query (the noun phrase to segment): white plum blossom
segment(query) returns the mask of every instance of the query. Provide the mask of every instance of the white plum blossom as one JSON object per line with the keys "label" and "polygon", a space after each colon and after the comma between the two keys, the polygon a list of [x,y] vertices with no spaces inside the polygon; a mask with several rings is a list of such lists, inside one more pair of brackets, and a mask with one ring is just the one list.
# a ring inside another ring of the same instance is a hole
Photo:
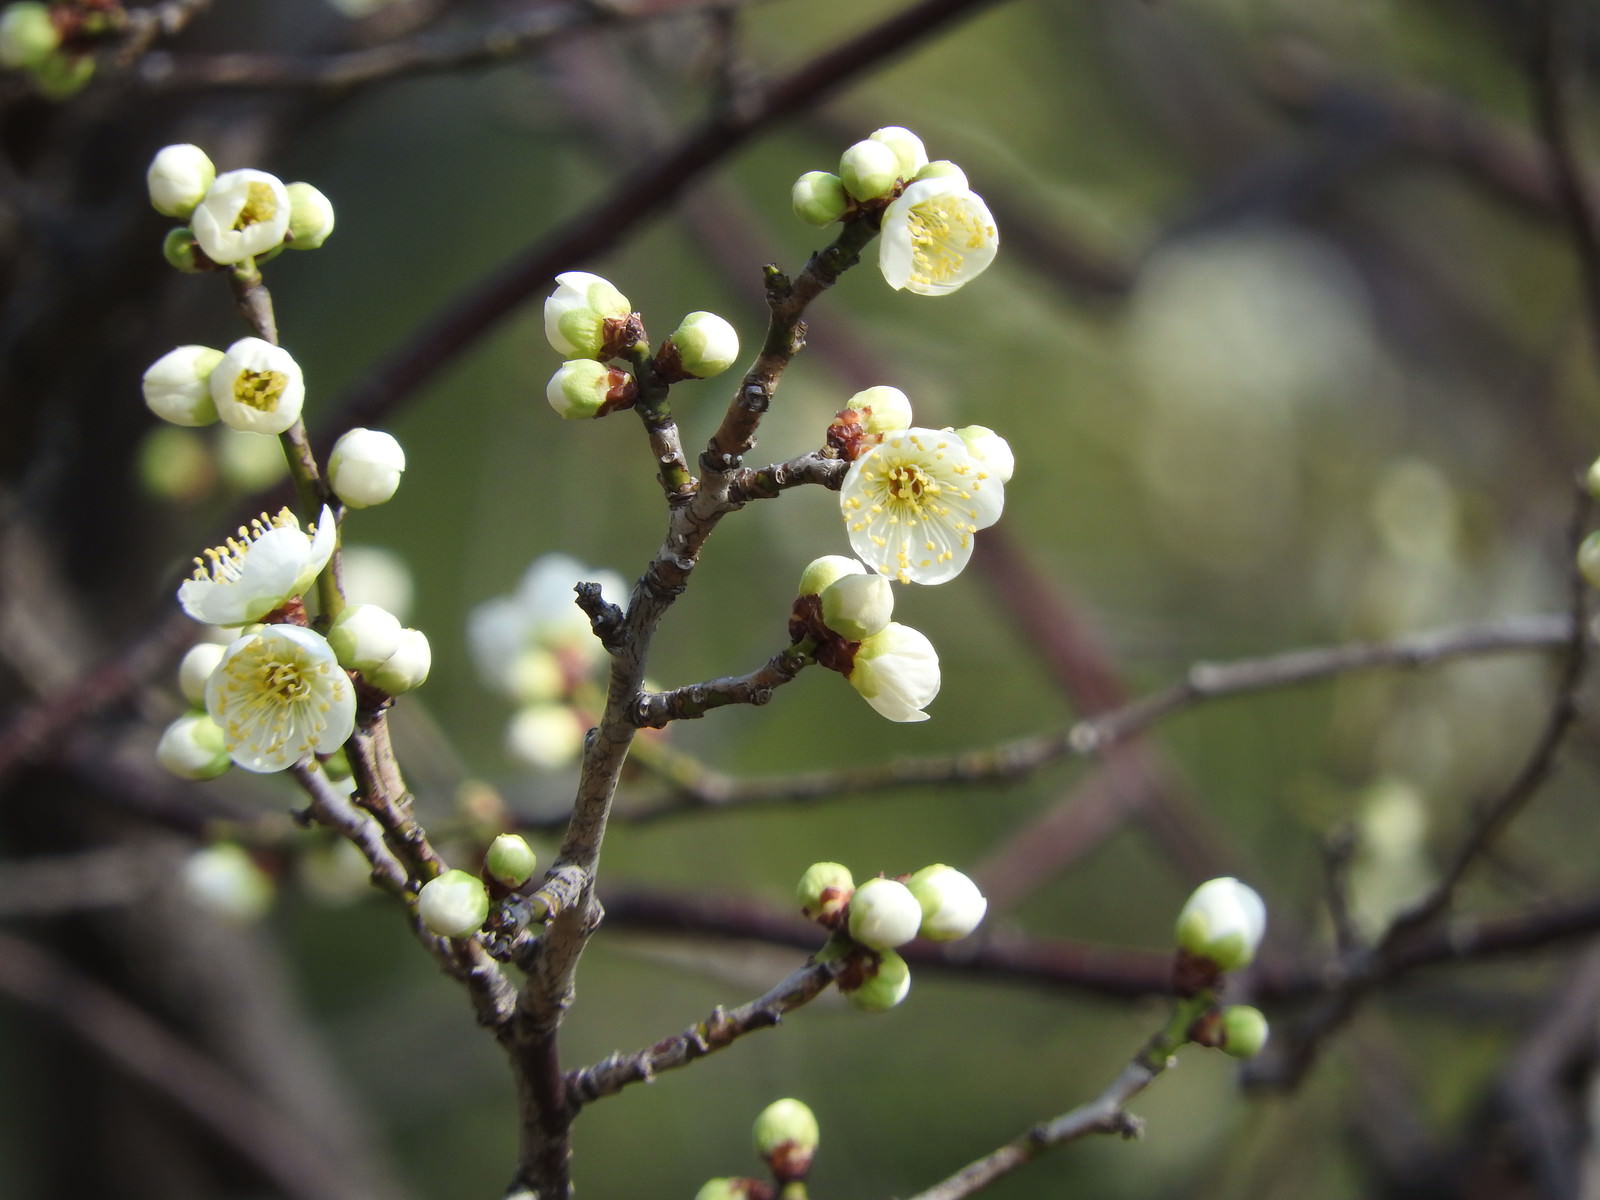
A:
{"label": "white plum blossom", "polygon": [[376,666],[362,671],[367,681],[391,695],[399,695],[423,685],[431,670],[431,645],[423,631],[408,627],[400,630],[397,647],[393,654]]}
{"label": "white plum blossom", "polygon": [[398,617],[378,605],[362,603],[347,605],[333,621],[328,631],[327,637],[341,664],[351,670],[368,671],[379,667],[399,650],[403,629]]}
{"label": "white plum blossom", "polygon": [[282,771],[315,754],[332,754],[354,731],[355,689],[326,640],[314,631],[297,625],[273,624],[232,642],[207,684],[206,708],[223,732],[226,747],[234,763],[247,770],[260,773]]}
{"label": "white plum blossom", "polygon": [[254,169],[241,169],[218,175],[192,213],[191,226],[196,240],[207,257],[217,264],[234,264],[281,246],[288,235],[292,209],[291,201],[284,184],[276,176]]}
{"label": "white plum blossom", "polygon": [[600,583],[603,597],[612,603],[626,603],[628,590],[616,572],[592,569],[565,554],[547,554],[532,562],[513,595],[494,598],[476,607],[468,617],[468,644],[481,677],[487,685],[513,699],[534,699],[523,695],[518,683],[526,674],[519,669],[520,661],[531,652],[553,653],[581,672],[604,658],[604,650],[592,634],[587,616],[575,604],[574,585],[585,580]]}
{"label": "white plum blossom", "polygon": [[310,587],[333,553],[337,533],[330,509],[325,505],[311,532],[302,531],[296,518],[287,508],[270,517],[265,514],[219,547],[207,548],[204,558],[197,558],[194,576],[179,586],[178,601],[187,614],[202,623],[233,627],[257,621]]}
{"label": "white plum blossom", "polygon": [[923,918],[922,906],[905,884],[886,878],[873,878],[859,886],[850,900],[848,925],[851,939],[874,950],[886,950],[900,946],[916,937]]}
{"label": "white plum blossom", "polygon": [[165,216],[187,219],[209,191],[216,177],[215,167],[206,153],[197,146],[185,143],[166,146],[155,155],[147,171],[147,187],[153,207]]}
{"label": "white plum blossom", "polygon": [[876,712],[893,722],[906,723],[925,721],[929,716],[922,710],[937,696],[941,680],[937,652],[924,634],[910,627],[891,621],[882,631],[862,640],[856,652],[848,680]]}
{"label": "white plum blossom", "polygon": [[570,271],[556,276],[557,289],[546,299],[543,312],[546,337],[553,349],[567,358],[598,358],[604,349],[607,321],[629,317],[632,303],[609,281],[590,272]]}
{"label": "white plum blossom", "polygon": [[882,220],[879,256],[880,269],[889,286],[925,296],[951,293],[980,274],[994,259],[998,245],[998,232],[993,218],[982,198],[967,187],[964,179],[950,175],[938,175],[913,181],[888,207]]}
{"label": "white plum blossom", "polygon": [[223,352],[210,347],[190,344],[177,347],[161,357],[146,370],[142,379],[142,391],[147,406],[156,416],[178,426],[199,427],[214,423],[219,417],[209,386],[210,375],[225,356]]}
{"label": "white plum blossom", "polygon": [[404,449],[393,435],[383,431],[357,427],[346,432],[335,443],[328,461],[329,483],[342,502],[353,508],[364,508],[385,503],[396,494],[406,463]]}
{"label": "white plum blossom", "polygon": [[1266,923],[1266,908],[1259,894],[1233,877],[1219,877],[1201,884],[1186,902],[1177,920],[1175,935],[1178,946],[1191,954],[1211,960],[1223,971],[1240,968],[1252,961],[1263,937]]}
{"label": "white plum blossom", "polygon": [[254,433],[283,434],[300,418],[305,396],[303,373],[289,352],[258,337],[246,337],[232,344],[210,373],[209,388],[219,418],[232,428]]}
{"label": "white plum blossom", "polygon": [[315,186],[305,182],[295,182],[287,185],[286,192],[290,201],[289,248],[299,250],[315,249],[321,246],[332,233],[335,223],[335,214],[330,200]]}
{"label": "white plum blossom", "polygon": [[998,521],[1004,502],[1003,482],[984,467],[957,433],[914,427],[889,434],[853,462],[840,488],[840,503],[853,551],[878,572],[902,583],[938,584],[957,576],[970,559],[974,533]]}
{"label": "white plum blossom", "polygon": [[922,910],[921,936],[935,941],[955,940],[966,937],[976,929],[986,912],[987,901],[973,880],[961,871],[943,864],[934,864],[918,871],[907,880],[907,886],[920,903]]}

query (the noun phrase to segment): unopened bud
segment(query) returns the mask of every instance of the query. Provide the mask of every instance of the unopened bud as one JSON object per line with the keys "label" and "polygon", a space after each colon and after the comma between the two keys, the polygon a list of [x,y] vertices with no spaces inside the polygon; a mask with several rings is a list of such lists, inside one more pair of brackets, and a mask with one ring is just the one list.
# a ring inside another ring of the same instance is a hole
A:
{"label": "unopened bud", "polygon": [[867,139],[856,143],[846,150],[841,157],[839,175],[847,193],[858,201],[869,201],[885,196],[893,189],[900,176],[899,157],[894,149],[880,141]]}
{"label": "unopened bud", "polygon": [[802,876],[797,887],[797,896],[803,913],[807,918],[827,923],[841,912],[849,902],[854,892],[853,876],[847,867],[835,862],[819,862],[811,865]]}
{"label": "unopened bud", "polygon": [[818,226],[823,226],[841,219],[848,207],[849,198],[839,176],[824,171],[813,171],[803,174],[793,185],[791,196],[794,212],[803,222]]}
{"label": "unopened bud", "polygon": [[803,1179],[808,1172],[820,1139],[819,1125],[813,1111],[799,1099],[786,1098],[773,1102],[759,1114],[753,1126],[753,1141],[756,1152],[768,1165],[780,1182]]}
{"label": "unopened bud", "polygon": [[907,886],[922,907],[922,921],[919,931],[920,936],[937,941],[956,940],[967,936],[974,931],[986,913],[987,901],[971,878],[958,870],[942,864],[933,864],[913,874],[907,882]]}
{"label": "unopened bud", "polygon": [[905,884],[886,878],[873,878],[857,888],[850,902],[849,915],[849,934],[856,942],[871,949],[881,951],[901,945],[915,938],[922,921],[922,908]]}
{"label": "unopened bud", "polygon": [[417,910],[419,918],[430,931],[438,936],[457,938],[469,936],[480,928],[488,915],[489,899],[485,886],[478,878],[462,870],[451,869],[425,883],[417,895]]}
{"label": "unopened bud", "polygon": [[1242,1059],[1254,1057],[1265,1047],[1269,1037],[1269,1025],[1264,1015],[1259,1009],[1246,1005],[1234,1005],[1222,1012],[1220,1048],[1230,1056]]}
{"label": "unopened bud", "polygon": [[490,876],[510,889],[520,887],[531,878],[537,866],[537,856],[525,838],[513,833],[504,833],[497,836],[491,843],[485,857],[485,866]]}

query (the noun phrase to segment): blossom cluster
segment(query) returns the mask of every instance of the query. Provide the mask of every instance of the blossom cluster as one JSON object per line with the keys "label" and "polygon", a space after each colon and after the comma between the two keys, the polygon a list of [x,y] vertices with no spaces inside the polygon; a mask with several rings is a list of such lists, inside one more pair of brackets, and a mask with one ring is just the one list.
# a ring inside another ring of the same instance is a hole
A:
{"label": "blossom cluster", "polygon": [[305,181],[286,184],[273,174],[249,167],[218,174],[212,160],[200,147],[186,143],[166,146],[155,155],[146,173],[150,202],[159,213],[188,222],[167,235],[166,254],[179,269],[194,270],[264,261],[285,249],[306,250],[320,248],[334,229],[334,210],[324,193]]}
{"label": "blossom cluster", "polygon": [[813,171],[803,174],[791,188],[795,214],[810,224],[823,225],[865,217],[880,221],[879,269],[891,287],[923,295],[949,295],[983,272],[994,259],[998,246],[998,230],[986,203],[969,186],[964,171],[950,160],[929,160],[923,141],[909,129],[892,125],[878,130],[843,151],[837,172]]}
{"label": "blossom cluster", "polygon": [[96,39],[115,34],[117,25],[111,13],[94,11],[89,5],[54,5],[37,0],[20,0],[0,8],[0,68],[23,72],[40,94],[53,99],[63,99],[76,93],[92,79],[95,63],[89,47]]}
{"label": "blossom cluster", "polygon": [[899,878],[875,877],[857,887],[850,869],[836,862],[812,863],[796,886],[802,914],[833,932],[830,942],[817,956],[818,961],[847,960],[837,979],[841,991],[857,1006],[868,1011],[882,1011],[900,1004],[910,989],[909,967],[895,949],[918,937],[936,941],[959,940],[974,932],[986,913],[987,901],[970,877],[946,864],[934,864]]}
{"label": "blossom cluster", "polygon": [[600,584],[602,595],[613,602],[627,597],[623,579],[613,571],[595,571],[565,554],[547,554],[533,561],[512,594],[491,599],[476,607],[468,617],[468,646],[482,682],[517,705],[506,734],[506,745],[513,758],[544,771],[568,765],[579,753],[597,697],[593,676],[606,654],[591,632],[588,619],[574,602],[574,586],[583,579]]}

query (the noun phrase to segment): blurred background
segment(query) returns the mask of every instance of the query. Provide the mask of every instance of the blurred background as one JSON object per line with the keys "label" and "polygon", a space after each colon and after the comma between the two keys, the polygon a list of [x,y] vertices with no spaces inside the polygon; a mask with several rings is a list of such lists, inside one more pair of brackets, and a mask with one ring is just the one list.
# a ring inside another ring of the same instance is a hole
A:
{"label": "blurred background", "polygon": [[[593,269],[618,283],[659,339],[690,309],[723,313],[753,348],[763,333],[762,264],[797,271],[826,238],[789,213],[789,185],[880,125],[904,124],[961,167],[996,212],[1002,251],[987,275],[945,299],[890,292],[869,259],[820,300],[752,459],[803,454],[854,390],[890,382],[910,394],[921,425],[992,425],[1018,455],[1004,518],[954,584],[900,592],[896,616],[933,638],[945,683],[925,725],[888,725],[826,671],[809,671],[763,708],[718,711],[651,744],[741,782],[983,749],[1047,733],[1178,681],[1191,665],[1568,609],[1575,481],[1597,450],[1594,352],[1578,257],[1540,132],[1538,97],[1564,90],[1580,144],[1593,118],[1594,7],[1575,3],[1551,52],[1550,6],[1509,0],[1044,0],[908,6],[903,0],[412,2],[352,14],[316,0],[203,7],[136,55],[107,42],[86,87],[54,100],[14,72],[0,78],[0,1196],[453,1198],[500,1195],[516,1156],[510,1077],[463,996],[319,836],[294,826],[291,781],[232,773],[204,786],[164,777],[152,748],[181,705],[171,667],[194,633],[171,599],[191,557],[265,503],[271,467],[221,433],[161,427],[139,400],[141,371],[176,343],[227,344],[244,333],[223,280],[168,269],[142,175],[154,151],[177,140],[324,190],[339,216],[327,246],[268,266],[282,340],[305,369],[314,437],[368,423],[401,438],[409,467],[393,503],[351,515],[344,536],[402,562],[435,668],[393,720],[417,808],[455,858],[502,812],[551,855],[575,772],[530,768],[506,744],[511,708],[472,668],[467,616],[550,551],[635,579],[665,528],[648,448],[631,418],[564,424],[549,411],[540,306],[556,270]],[[613,916],[585,956],[562,1054],[569,1067],[642,1046],[760,993],[804,961],[789,918],[794,880],[816,858],[847,862],[859,877],[946,861],[978,876],[993,898],[986,938],[1034,965],[914,964],[911,999],[887,1016],[860,1015],[829,994],[763,1035],[589,1109],[576,1126],[575,1179],[587,1196],[690,1196],[708,1176],[756,1172],[748,1123],[772,1098],[803,1097],[822,1120],[818,1200],[912,1194],[1041,1119],[1094,1097],[1157,1026],[1173,915],[1200,878],[1235,872],[1265,894],[1273,923],[1252,994],[1290,1045],[1342,953],[1423,893],[1530,756],[1558,693],[1550,653],[1343,675],[1191,707],[1119,753],[969,786],[834,787],[820,798],[628,820],[675,794],[652,769],[629,776],[599,889]],[[1600,980],[1594,723],[1580,717],[1550,779],[1469,876],[1452,918],[1578,912],[1498,956],[1406,972],[1372,989],[1294,1073],[1193,1050],[1132,1107],[1149,1122],[1142,1142],[1091,1140],[1051,1155],[986,1193],[998,1197],[1600,1196],[1588,1173]],[[846,547],[833,495],[802,488],[728,519],[659,638],[651,676],[664,687],[752,669],[779,649],[800,569]],[[245,844],[274,882],[270,906],[247,920],[203,903],[182,867],[219,837]],[[674,391],[686,446],[702,446],[736,385],[723,378]]]}

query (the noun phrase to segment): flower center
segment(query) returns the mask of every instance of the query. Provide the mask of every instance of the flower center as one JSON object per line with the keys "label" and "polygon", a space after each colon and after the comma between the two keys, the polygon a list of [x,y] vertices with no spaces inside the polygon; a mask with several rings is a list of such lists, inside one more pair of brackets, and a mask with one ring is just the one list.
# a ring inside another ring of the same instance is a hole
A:
{"label": "flower center", "polygon": [[967,251],[979,249],[997,236],[993,227],[978,219],[970,207],[961,203],[957,195],[941,195],[922,201],[911,210],[908,220],[914,267],[911,279],[921,284],[944,283],[959,277]]}
{"label": "flower center", "polygon": [[281,662],[268,662],[263,664],[263,689],[275,694],[280,701],[287,704],[296,704],[304,701],[311,694],[311,684],[305,677],[300,664],[294,661]]}
{"label": "flower center", "polygon": [[255,371],[246,369],[240,372],[233,385],[234,399],[241,405],[262,412],[272,412],[276,410],[280,398],[287,385],[287,377],[280,371]]}
{"label": "flower center", "polygon": [[276,217],[278,209],[277,201],[272,188],[264,182],[254,181],[248,185],[246,201],[240,210],[232,226],[234,231],[241,231],[253,225],[271,221]]}
{"label": "flower center", "polygon": [[901,510],[914,510],[903,514],[909,520],[914,521],[918,519],[925,504],[938,496],[940,489],[939,483],[914,464],[897,464],[889,470],[886,481],[886,488],[889,501]]}

